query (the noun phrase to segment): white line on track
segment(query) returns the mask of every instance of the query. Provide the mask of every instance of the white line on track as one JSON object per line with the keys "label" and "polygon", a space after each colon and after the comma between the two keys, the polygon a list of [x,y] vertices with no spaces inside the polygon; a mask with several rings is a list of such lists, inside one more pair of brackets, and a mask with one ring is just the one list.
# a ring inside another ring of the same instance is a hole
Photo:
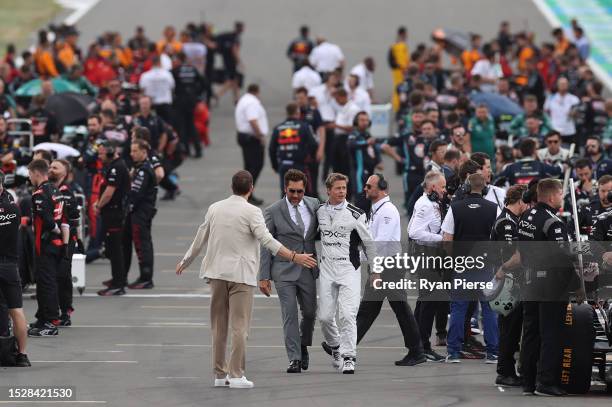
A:
{"label": "white line on track", "polygon": [[186,376],[184,377],[157,377],[157,379],[162,380],[167,380],[184,379],[201,379],[201,377],[190,376]]}
{"label": "white line on track", "polygon": [[[126,294],[121,296],[113,297],[113,299],[124,298],[211,298],[211,294],[199,294],[195,293],[173,294],[168,293],[166,294]],[[272,295],[268,297],[262,294],[255,294],[254,298],[278,298],[278,295]],[[89,297],[102,298],[95,293],[84,293],[81,297]]]}
{"label": "white line on track", "polygon": [[138,364],[138,361],[128,360],[33,360],[32,363],[111,363],[132,364]]}
{"label": "white line on track", "polygon": [[[162,348],[160,347],[177,348],[209,348],[213,345],[205,344],[115,344],[115,346],[121,347]],[[405,347],[397,346],[359,346],[359,349],[382,350],[392,350],[405,349]],[[274,348],[272,349],[281,348],[285,349],[285,345],[247,345],[248,348]],[[320,350],[316,347],[313,347],[314,350]]]}
{"label": "white line on track", "polygon": [[42,404],[40,403],[49,404],[106,404],[108,401],[100,401],[86,400],[82,401],[72,400],[21,400],[19,401],[13,400],[9,401],[0,401],[0,404],[7,404],[11,405],[18,404]]}

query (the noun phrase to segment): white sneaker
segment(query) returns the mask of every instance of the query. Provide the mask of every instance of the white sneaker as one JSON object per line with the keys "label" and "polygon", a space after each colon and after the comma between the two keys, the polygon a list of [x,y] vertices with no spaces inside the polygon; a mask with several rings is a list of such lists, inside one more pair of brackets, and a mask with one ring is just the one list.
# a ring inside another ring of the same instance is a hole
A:
{"label": "white sneaker", "polygon": [[215,378],[214,383],[214,387],[228,387],[230,383],[229,382],[229,377],[227,376],[224,378]]}
{"label": "white sneaker", "polygon": [[354,374],[355,372],[356,359],[351,357],[345,357],[344,360],[342,368],[342,373],[345,374]]}
{"label": "white sneaker", "polygon": [[229,378],[229,388],[240,388],[245,389],[254,387],[254,383],[251,381],[247,380],[245,376],[240,377],[242,378]]}

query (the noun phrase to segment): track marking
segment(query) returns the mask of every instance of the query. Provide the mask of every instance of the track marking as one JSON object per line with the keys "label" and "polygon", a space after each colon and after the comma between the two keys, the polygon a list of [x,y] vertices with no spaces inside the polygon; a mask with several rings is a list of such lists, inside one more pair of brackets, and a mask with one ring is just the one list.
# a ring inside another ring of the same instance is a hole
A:
{"label": "track marking", "polygon": [[[160,347],[177,348],[210,348],[213,346],[209,344],[115,344],[115,346],[121,347],[162,348]],[[359,349],[374,350],[392,350],[405,349],[405,347],[397,346],[359,346]],[[248,348],[257,348],[268,349],[266,348],[275,349],[280,348],[284,349],[286,347],[283,345],[247,345]],[[323,352],[323,350],[316,347],[313,347],[311,351],[319,351]]]}
{"label": "track marking", "polygon": [[138,364],[138,361],[128,360],[33,360],[32,363],[111,363],[132,364]]}
{"label": "track marking", "polygon": [[0,404],[8,404],[12,405],[17,404],[32,404],[36,403],[38,404],[42,403],[47,404],[60,404],[58,403],[67,404],[67,403],[74,404],[106,404],[108,401],[99,401],[87,400],[83,401],[69,400],[39,400],[35,401],[33,400],[29,401],[23,400],[19,401],[15,400],[9,401],[0,401]]}
{"label": "track marking", "polygon": [[201,377],[190,376],[186,376],[184,377],[157,377],[157,379],[162,380],[166,380],[183,379],[201,379]]}

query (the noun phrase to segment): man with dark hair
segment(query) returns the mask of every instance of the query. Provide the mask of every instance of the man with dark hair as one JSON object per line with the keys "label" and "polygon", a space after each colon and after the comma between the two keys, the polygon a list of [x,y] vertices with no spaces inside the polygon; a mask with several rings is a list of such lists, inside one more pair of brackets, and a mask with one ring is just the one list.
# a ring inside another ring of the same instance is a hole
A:
{"label": "man with dark hair", "polygon": [[35,238],[36,295],[38,306],[38,310],[36,314],[36,322],[30,325],[28,332],[29,336],[45,337],[58,335],[58,330],[56,324],[59,318],[58,309],[57,273],[60,261],[60,252],[63,245],[60,226],[62,212],[61,207],[61,198],[59,192],[48,179],[49,164],[45,161],[38,159],[31,162],[28,166],[29,178],[35,189],[32,195],[32,215]]}
{"label": "man with dark hair", "polygon": [[[612,202],[608,200],[608,195],[612,190],[612,175],[604,175],[597,180],[597,195],[593,196],[587,204],[580,207],[578,213],[578,221],[580,228],[582,234],[591,235],[598,216],[612,207]],[[582,171],[586,172],[584,169]]]}
{"label": "man with dark hair", "polygon": [[[497,216],[501,211],[497,205],[485,199],[483,192],[486,186],[486,179],[481,173],[470,174],[467,181],[471,189],[464,199],[452,203],[442,223],[443,241],[467,242],[488,241]],[[468,314],[469,302],[461,292],[458,297],[451,302],[451,313],[447,343],[448,355],[446,359],[447,363],[459,363],[461,358],[472,357],[461,352],[465,331],[466,314]],[[497,318],[486,301],[479,301],[482,310],[486,349],[486,363],[497,363],[498,355],[498,335]]]}
{"label": "man with dark hair", "polygon": [[241,75],[238,69],[241,63],[240,49],[241,45],[241,36],[244,30],[244,23],[237,20],[234,24],[234,30],[227,32],[218,34],[213,40],[217,45],[216,51],[222,56],[224,68],[224,82],[221,88],[216,94],[216,98],[219,99],[224,95],[227,90],[231,90],[235,104],[238,100],[240,87]]}
{"label": "man with dark hair", "polygon": [[[204,221],[200,226],[192,244],[183,258],[176,266],[176,272],[179,276],[198,256],[205,246],[208,252],[201,265],[200,276],[209,280],[211,289],[210,312],[212,335],[213,371],[215,376],[214,387],[251,388],[255,385],[244,376],[245,367],[246,342],[249,331],[253,301],[252,294],[257,282],[257,275],[260,256],[260,246],[270,251],[271,255],[281,257],[302,267],[312,268],[317,265],[312,253],[298,253],[287,248],[277,241],[268,230],[262,213],[260,209],[248,203],[248,198],[253,190],[253,177],[248,171],[240,170],[232,178],[232,196],[212,204],[207,210]],[[229,364],[226,360],[226,352],[228,333],[231,332],[231,353]]]}
{"label": "man with dark hair", "polygon": [[569,155],[569,150],[561,147],[561,134],[554,130],[548,133],[544,138],[545,147],[538,150],[537,155],[538,159],[543,162],[550,165],[562,164],[566,162],[571,158]]}
{"label": "man with dark hair", "polygon": [[604,149],[602,145],[601,140],[598,136],[591,135],[587,137],[585,147],[585,156],[589,159],[596,178],[606,175],[612,174],[612,161],[606,158]]}
{"label": "man with dark hair", "polygon": [[[521,372],[524,394],[535,394],[545,396],[562,396],[567,393],[560,388],[562,352],[561,340],[568,300],[568,289],[573,289],[572,276],[576,277],[573,265],[574,260],[563,246],[556,244],[570,241],[565,224],[556,214],[563,201],[563,193],[561,180],[547,178],[537,182],[537,205],[523,214],[519,223],[518,235],[521,242],[519,249],[521,262],[525,269],[525,281],[523,309],[523,331],[521,347]],[[545,245],[534,246],[536,242],[551,242]]]}
{"label": "man with dark hair", "polygon": [[[404,358],[395,362],[395,366],[413,366],[427,361],[424,351],[417,322],[410,306],[407,301],[406,292],[402,290],[382,289],[376,285],[383,281],[388,282],[397,282],[404,276],[396,270],[390,270],[379,275],[373,273],[372,277],[378,277],[383,280],[377,282],[371,279],[367,280],[357,315],[357,344],[363,338],[380,313],[384,299],[387,299],[395,315],[401,330],[405,346],[409,351]],[[373,174],[367,179],[364,187],[366,196],[371,203],[371,208],[368,218],[368,226],[373,239],[377,246],[379,256],[393,256],[401,252],[401,225],[399,212],[389,197],[389,186],[382,174]]]}
{"label": "man with dark hair", "polygon": [[333,171],[343,174],[350,174],[350,157],[347,143],[349,135],[354,129],[355,117],[361,110],[355,103],[348,98],[348,94],[345,89],[341,88],[335,92],[335,99],[339,109],[333,125],[334,130],[332,155],[331,160],[331,164]]}
{"label": "man with dark hair", "polygon": [[[528,188],[524,185],[514,185],[508,189],[505,199],[505,207],[497,219],[491,232],[491,241],[507,242],[508,246],[499,247],[502,263],[496,275],[496,279],[504,279],[507,272],[512,273],[515,282],[519,282],[519,276],[515,273],[519,271],[520,263],[515,242],[518,240],[518,226],[521,216],[529,207],[523,200],[523,195]],[[516,374],[514,354],[518,351],[522,329],[522,307],[520,303],[508,316],[499,315],[498,319],[499,331],[499,360],[498,358],[496,385],[515,387],[521,385],[521,380]]]}
{"label": "man with dark hair", "polygon": [[[238,143],[242,150],[244,169],[252,174],[254,186],[255,185],[263,167],[264,161],[265,137],[269,130],[267,114],[259,98],[259,86],[256,84],[250,84],[247,89],[247,93],[242,96],[238,101],[235,108],[235,122],[237,130]],[[264,202],[250,194],[249,195],[250,202],[256,205],[260,205]]]}
{"label": "man with dark hair", "polygon": [[44,95],[40,94],[33,97],[32,102],[32,108],[28,113],[28,117],[32,122],[32,132],[34,136],[34,145],[51,141],[58,142],[58,124],[55,114],[46,108],[47,99]]}
{"label": "man with dark hair", "polygon": [[145,140],[136,139],[132,142],[130,154],[133,161],[131,186],[128,196],[128,212],[123,236],[124,262],[124,271],[127,279],[131,265],[132,251],[132,242],[135,247],[139,265],[140,274],[138,279],[128,285],[129,289],[150,289],[154,287],[153,279],[154,263],[153,243],[151,233],[152,220],[156,213],[157,183],[153,167],[148,157],[149,145]]}
{"label": "man with dark hair", "polygon": [[182,52],[178,52],[178,56],[179,65],[172,69],[172,73],[175,83],[174,112],[174,116],[181,144],[185,153],[190,155],[190,149],[192,144],[195,151],[193,155],[197,158],[202,157],[202,146],[194,125],[194,109],[204,89],[204,81],[196,67],[187,61],[187,56]]}
{"label": "man with dark hair", "polygon": [[72,281],[72,256],[75,250],[78,236],[77,231],[80,221],[80,214],[77,201],[73,191],[68,182],[68,178],[71,172],[71,167],[70,163],[64,160],[54,160],[49,167],[48,176],[49,180],[58,189],[60,196],[62,209],[61,220],[62,241],[63,245],[60,251],[60,261],[57,272],[58,299],[59,303],[60,313],[59,326],[71,326],[71,315],[74,311],[72,297],[73,288]]}
{"label": "man with dark hair", "polygon": [[292,102],[286,105],[286,110],[287,118],[273,129],[269,145],[269,156],[273,169],[280,175],[281,197],[285,188],[285,173],[290,169],[296,169],[302,171],[306,169],[306,159],[313,150],[316,149],[317,144],[312,132],[312,128],[305,122],[300,119],[300,112],[296,103]]}
{"label": "man with dark hair", "polygon": [[145,95],[151,97],[153,106],[157,114],[167,122],[171,122],[172,116],[171,106],[173,99],[173,91],[175,87],[175,80],[171,73],[162,67],[159,55],[153,58],[153,67],[148,71],[142,74],[139,80],[139,86]]}
{"label": "man with dark hair", "polygon": [[[309,368],[309,355],[307,347],[312,345],[312,338],[316,314],[316,280],[318,276],[318,269],[309,270],[274,257],[268,249],[261,247],[261,264],[259,270],[259,290],[269,297],[271,290],[271,281],[274,281],[281,307],[286,351],[290,362],[287,373],[298,373]],[[266,225],[271,234],[287,247],[298,252],[315,253],[315,237],[318,225],[316,214],[319,204],[317,199],[304,196],[307,181],[304,173],[295,169],[290,169],[284,174],[285,197],[264,210]],[[298,303],[302,314],[302,320],[299,324]]]}
{"label": "man with dark hair", "polygon": [[552,166],[538,161],[536,157],[536,148],[537,144],[535,140],[527,138],[520,142],[519,147],[522,157],[516,162],[507,166],[505,170],[500,173],[498,177],[505,177],[511,185],[517,184],[528,184],[532,179],[539,178],[557,177],[561,176],[563,169],[563,165],[556,165]]}
{"label": "man with dark hair", "polygon": [[305,25],[300,27],[300,35],[292,41],[289,45],[286,52],[287,56],[293,63],[293,72],[295,72],[301,68],[308,61],[308,57],[314,47],[314,43],[309,37],[309,27]]}
{"label": "man with dark hair", "polygon": [[347,144],[350,154],[351,161],[350,184],[352,184],[352,195],[357,206],[364,209],[368,206],[364,196],[364,186],[368,178],[374,174],[376,169],[382,162],[379,145],[377,145],[377,140],[369,134],[370,121],[370,117],[365,111],[361,111],[356,116],[354,121],[356,125],[354,129],[348,137]]}
{"label": "man with dark hair", "polygon": [[295,91],[295,101],[298,106],[300,114],[300,119],[309,125],[317,142],[317,146],[310,153],[306,159],[306,169],[305,173],[308,179],[306,195],[318,198],[318,183],[319,165],[325,156],[326,134],[326,129],[321,115],[319,111],[318,107],[314,106],[308,95],[308,89],[301,87]]}
{"label": "man with dark hair", "polygon": [[94,211],[96,215],[100,214],[105,230],[105,242],[106,256],[110,259],[111,265],[112,278],[102,283],[109,288],[98,291],[99,296],[125,295],[126,276],[124,268],[122,241],[126,207],[126,200],[129,189],[129,174],[126,164],[120,157],[115,143],[106,140],[98,148],[99,157],[105,167],[104,178],[101,190],[101,195],[98,201],[94,203]]}

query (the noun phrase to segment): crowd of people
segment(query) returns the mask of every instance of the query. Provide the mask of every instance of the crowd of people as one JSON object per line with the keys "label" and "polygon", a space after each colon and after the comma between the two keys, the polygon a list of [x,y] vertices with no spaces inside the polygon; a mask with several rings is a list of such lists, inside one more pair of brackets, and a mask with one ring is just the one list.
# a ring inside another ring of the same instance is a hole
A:
{"label": "crowd of people", "polygon": [[[56,336],[59,326],[70,326],[73,309],[70,267],[73,252],[86,253],[88,263],[103,255],[110,259],[112,276],[99,296],[124,295],[126,289],[153,289],[154,259],[151,228],[155,215],[158,185],[167,191],[163,199],[173,199],[179,194],[176,169],[186,157],[200,158],[207,143],[207,108],[229,90],[234,96],[237,139],[246,169],[233,176],[233,197],[212,206],[190,250],[176,268],[179,274],[191,263],[206,243],[237,263],[237,270],[228,270],[219,259],[207,258],[201,273],[212,281],[211,318],[213,322],[216,386],[247,388],[254,385],[244,377],[244,350],[252,303],[247,298],[256,284],[268,296],[274,280],[281,303],[290,374],[308,369],[316,307],[325,339],[323,347],[343,373],[355,373],[357,345],[378,315],[382,301],[361,300],[358,242],[362,243],[371,268],[377,241],[401,241],[400,213],[388,197],[389,183],[383,174],[382,154],[392,157],[403,180],[404,210],[409,217],[408,238],[416,242],[514,240],[569,240],[564,215],[568,209],[566,175],[576,178],[581,231],[592,239],[608,240],[612,216],[612,162],[607,158],[612,142],[612,100],[603,99],[604,88],[587,64],[590,43],[576,21],[569,30],[554,29],[551,41],[536,45],[533,32],[512,32],[507,21],[501,24],[498,36],[483,44],[481,35],[469,34],[469,47],[462,50],[448,34],[436,29],[432,45],[420,44],[409,53],[407,28],[401,26],[386,56],[394,84],[392,101],[398,133],[381,139],[370,135],[372,104],[380,101],[374,82],[375,60],[368,55],[348,70],[341,47],[320,36],[313,41],[305,25],[285,52],[294,70],[290,86],[295,99],[286,104],[286,119],[271,129],[258,84],[250,84],[239,98],[243,75],[239,42],[245,26],[238,21],[232,31],[215,35],[208,24],[188,24],[177,38],[174,27],[166,27],[159,42],[150,41],[140,26],[126,45],[117,32],[104,33],[82,54],[77,45],[78,31],[70,26],[40,32],[37,50],[19,55],[11,47],[0,67],[0,157],[4,172],[0,201],[6,214],[2,240],[19,233],[19,245],[0,244],[2,291],[18,340],[19,364],[26,367],[25,335]],[[556,373],[561,361],[559,341],[563,302],[530,304],[500,320],[485,301],[428,301],[420,297],[413,314],[406,297],[384,291],[398,319],[409,354],[395,364],[409,367],[430,360],[457,363],[464,359],[482,359],[497,366],[499,385],[522,386],[528,394],[563,395]],[[47,104],[60,78],[94,97],[95,107],[86,119],[87,133],[80,139],[68,139]],[[261,212],[241,200],[260,206],[265,202],[252,194],[264,165],[266,152],[279,179],[282,200]],[[34,147],[41,143],[71,143],[80,153],[68,161],[48,150],[31,151],[19,132],[29,133],[16,118],[30,118]],[[36,282],[37,319],[27,330],[22,309],[21,288]],[[245,223],[229,225],[217,242],[207,231],[225,213],[244,216]],[[262,268],[255,271],[257,243],[228,232],[248,222],[255,237],[262,245]],[[225,363],[228,317],[241,316],[232,330],[232,361]],[[318,305],[315,275],[304,271],[315,266],[313,239],[320,237]],[[40,93],[32,97],[20,96],[19,89],[35,78],[40,79]],[[127,284],[133,246],[136,250],[141,275]],[[521,328],[523,333],[521,378],[515,370],[514,352],[519,346]],[[436,346],[447,346],[447,356],[440,355],[429,342],[435,319]],[[481,312],[486,346],[470,334],[479,327]],[[229,250],[244,251],[246,246],[255,260],[247,263]],[[497,274],[516,269],[516,261],[509,258]],[[374,272],[366,287],[367,292],[383,277]],[[322,200],[317,186],[323,179],[329,199]],[[223,69],[214,67],[214,54],[222,56]],[[300,329],[298,321],[298,302],[304,314]],[[27,178],[16,169],[27,165]],[[236,294],[235,304],[226,297]]]}
{"label": "crowd of people", "polygon": [[[110,260],[111,278],[102,283],[107,287],[97,292],[101,296],[125,295],[126,289],[153,289],[154,255],[151,228],[156,213],[158,186],[166,190],[162,200],[174,200],[180,192],[177,169],[186,158],[200,159],[208,139],[209,103],[232,91],[236,100],[241,86],[240,38],[244,25],[238,21],[231,31],[213,34],[210,24],[187,24],[178,36],[173,26],[167,26],[157,42],[146,37],[143,27],[137,27],[134,36],[125,43],[118,32],[104,32],[83,53],[79,47],[79,33],[74,26],[51,27],[38,33],[38,43],[34,49],[17,54],[15,47],[10,44],[0,66],[0,193],[0,270],[0,335],[8,336],[10,314],[17,352],[12,362],[20,367],[31,365],[25,352],[26,336],[49,337],[59,335],[58,327],[71,326],[73,282],[71,272],[74,254],[84,254],[88,264],[103,256]],[[34,322],[26,326],[22,297],[34,283],[38,308]],[[128,283],[133,248],[138,259],[139,276]],[[86,100],[86,114],[75,115],[70,100]],[[221,55],[222,66],[214,66],[215,55]],[[73,98],[58,99],[67,90],[72,92]]]}
{"label": "crowd of people", "polygon": [[[401,26],[387,56],[393,79],[397,134],[383,139],[370,135],[375,63],[370,56],[348,70],[342,48],[322,37],[311,40],[308,26],[301,27],[299,36],[288,45],[287,55],[293,66],[292,86],[294,99],[286,105],[287,119],[271,129],[268,141],[269,124],[257,84],[250,84],[234,110],[239,144],[243,150],[244,168],[252,177],[250,188],[242,188],[240,195],[257,206],[264,202],[252,194],[263,167],[266,147],[273,170],[279,174],[282,199],[264,210],[265,222],[273,237],[299,253],[312,249],[309,224],[316,223],[323,248],[319,256],[318,315],[325,339],[323,347],[341,373],[355,373],[357,345],[378,314],[382,300],[387,296],[397,317],[409,353],[395,364],[409,367],[427,361],[457,363],[464,359],[482,359],[497,366],[496,385],[522,387],[526,394],[557,396],[567,394],[560,385],[562,326],[569,299],[528,301],[520,310],[498,317],[487,301],[436,301],[420,296],[413,314],[405,296],[387,290],[376,302],[365,298],[381,275],[371,274],[360,302],[359,269],[358,243],[362,245],[369,264],[375,251],[371,242],[401,241],[399,213],[388,199],[388,182],[383,175],[382,153],[393,158],[403,179],[404,206],[409,219],[408,240],[428,246],[445,241],[564,241],[583,239],[607,240],[612,210],[609,150],[612,134],[612,99],[603,99],[604,88],[587,64],[590,43],[576,20],[569,30],[554,28],[550,41],[536,45],[533,32],[512,32],[508,22],[502,22],[498,36],[484,44],[479,34],[469,34],[469,48],[461,49],[441,30],[433,31],[433,46],[421,44],[410,54],[407,29]],[[262,248],[259,289],[268,296],[273,280],[280,298],[290,374],[308,369],[317,291],[304,268],[271,260]],[[522,253],[523,263],[510,255],[495,276],[502,281],[508,271],[547,265],[536,253]],[[224,371],[220,359],[216,361],[216,385],[242,387],[254,385],[243,376],[244,368]],[[579,237],[572,231],[568,178],[575,178],[580,230]],[[437,346],[447,346],[446,357],[433,348],[430,339],[435,319]],[[565,261],[564,280],[575,273],[570,257],[559,256]],[[305,194],[325,202],[312,212]],[[319,177],[325,181],[328,200],[319,198]],[[514,353],[521,348],[520,376],[516,369]],[[592,306],[607,308],[608,304],[595,298]],[[484,332],[484,345],[471,332]],[[597,260],[606,270],[606,256]],[[299,324],[298,302],[303,313]],[[377,216],[385,203],[384,215]]]}

